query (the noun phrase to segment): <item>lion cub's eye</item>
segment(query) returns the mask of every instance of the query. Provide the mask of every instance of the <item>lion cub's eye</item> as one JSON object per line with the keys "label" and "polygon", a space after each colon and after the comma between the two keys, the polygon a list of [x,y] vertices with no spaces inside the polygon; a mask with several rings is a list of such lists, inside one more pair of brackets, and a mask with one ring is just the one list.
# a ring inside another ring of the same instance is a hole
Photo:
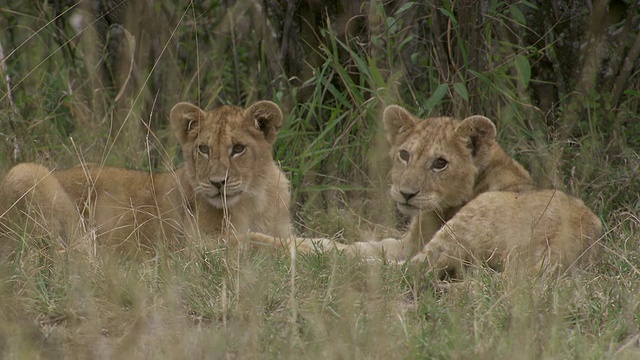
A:
{"label": "lion cub's eye", "polygon": [[435,159],[431,167],[433,171],[441,171],[445,169],[448,165],[448,161],[442,158],[438,158],[436,159]]}
{"label": "lion cub's eye", "polygon": [[239,144],[235,144],[232,148],[231,152],[231,156],[237,156],[243,154],[246,149],[245,145]]}
{"label": "lion cub's eye", "polygon": [[209,147],[206,145],[198,145],[197,150],[200,154],[206,157],[209,157]]}
{"label": "lion cub's eye", "polygon": [[409,152],[405,150],[401,150],[399,153],[399,157],[402,161],[407,162],[409,161],[410,157],[410,156]]}

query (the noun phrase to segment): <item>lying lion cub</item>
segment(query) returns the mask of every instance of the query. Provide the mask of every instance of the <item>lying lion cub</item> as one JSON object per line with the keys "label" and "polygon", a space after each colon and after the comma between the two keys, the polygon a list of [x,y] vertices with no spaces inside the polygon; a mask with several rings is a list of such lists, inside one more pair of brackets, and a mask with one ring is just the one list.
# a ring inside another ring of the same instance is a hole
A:
{"label": "lying lion cub", "polygon": [[208,112],[188,103],[179,103],[171,109],[170,119],[173,130],[181,144],[186,164],[172,172],[145,172],[93,165],[80,166],[65,170],[50,170],[43,166],[32,163],[19,164],[9,171],[0,185],[0,216],[5,232],[12,227],[12,221],[20,217],[31,223],[29,231],[56,233],[69,240],[90,232],[95,232],[97,243],[127,251],[150,250],[157,243],[174,242],[190,230],[190,220],[194,218],[199,230],[220,240],[233,240],[251,230],[285,238],[292,235],[288,208],[290,199],[289,182],[272,158],[272,146],[283,121],[283,114],[276,104],[268,101],[261,101],[246,109],[232,106],[224,106]]}
{"label": "lying lion cub", "polygon": [[[457,276],[467,264],[483,263],[495,269],[502,268],[514,260],[520,265],[539,270],[555,267],[565,270],[577,264],[593,262],[599,255],[597,241],[603,234],[601,220],[587,208],[582,201],[560,191],[536,189],[527,171],[513,159],[509,157],[495,140],[496,130],[492,122],[484,116],[472,116],[461,121],[445,118],[418,119],[401,107],[389,106],[384,113],[384,122],[392,148],[391,153],[393,162],[391,196],[401,211],[414,216],[410,229],[402,241],[410,247],[426,243],[419,253],[411,258],[412,263],[424,262],[439,278],[446,274]],[[440,229],[437,220],[446,221]]]}
{"label": "lying lion cub", "polygon": [[[596,242],[602,235],[601,221],[578,199],[556,190],[540,190],[536,188],[527,171],[513,159],[509,157],[495,140],[496,130],[492,122],[484,116],[473,116],[460,121],[445,117],[425,119],[418,119],[399,106],[389,106],[384,110],[383,121],[391,147],[392,168],[391,173],[392,183],[390,194],[400,210],[414,217],[409,230],[401,239],[387,239],[377,242],[358,242],[348,245],[333,242],[327,239],[297,239],[298,246],[304,251],[318,247],[322,249],[337,249],[348,253],[425,263],[440,278],[446,274],[456,276],[469,264],[486,264],[495,269],[502,268],[517,259],[517,264],[543,271],[550,267],[567,269],[576,264],[593,262],[599,254]],[[263,234],[251,234],[256,241],[268,241]]]}

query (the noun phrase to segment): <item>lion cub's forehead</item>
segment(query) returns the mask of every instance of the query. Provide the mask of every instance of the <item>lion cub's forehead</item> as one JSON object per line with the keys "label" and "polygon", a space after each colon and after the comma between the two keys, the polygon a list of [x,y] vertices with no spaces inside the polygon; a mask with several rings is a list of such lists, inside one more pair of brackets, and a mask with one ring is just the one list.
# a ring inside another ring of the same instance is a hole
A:
{"label": "lion cub's forehead", "polygon": [[200,137],[211,144],[218,144],[221,146],[227,146],[232,143],[245,140],[247,128],[244,109],[240,107],[225,105],[210,111],[206,112],[203,122],[203,126],[200,132]]}
{"label": "lion cub's forehead", "polygon": [[230,125],[235,127],[239,127],[241,125],[243,118],[244,109],[235,106],[225,105],[206,112],[206,116],[204,120],[207,126],[210,126],[214,128],[219,127],[225,127],[225,125]]}
{"label": "lion cub's forehead", "polygon": [[458,121],[448,117],[439,117],[437,118],[428,118],[417,122],[412,134],[405,143],[405,146],[410,147],[412,151],[418,153],[424,157],[441,156],[451,152],[453,147],[455,148],[458,144],[455,130],[458,124]]}

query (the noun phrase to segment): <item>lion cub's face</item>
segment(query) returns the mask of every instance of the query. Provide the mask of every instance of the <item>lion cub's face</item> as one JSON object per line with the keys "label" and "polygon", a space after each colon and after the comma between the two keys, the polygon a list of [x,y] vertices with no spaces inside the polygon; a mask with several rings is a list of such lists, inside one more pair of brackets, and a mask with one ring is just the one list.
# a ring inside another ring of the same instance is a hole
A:
{"label": "lion cub's face", "polygon": [[391,145],[392,171],[391,169],[392,184],[390,192],[400,211],[410,215],[415,215],[421,210],[429,211],[436,210],[443,211],[463,205],[474,197],[474,185],[477,174],[476,157],[495,137],[495,127],[489,119],[481,116],[473,116],[460,122],[446,117],[418,119],[399,106],[392,105],[385,109],[383,119],[387,137]]}
{"label": "lion cub's face", "polygon": [[212,206],[219,208],[233,206],[244,196],[258,195],[262,177],[268,167],[273,166],[272,147],[283,120],[282,113],[276,104],[268,101],[261,101],[246,109],[232,106],[225,106],[209,111],[204,111],[190,103],[179,103],[172,108],[170,116],[172,126],[181,144],[191,182],[196,192],[204,196]]}

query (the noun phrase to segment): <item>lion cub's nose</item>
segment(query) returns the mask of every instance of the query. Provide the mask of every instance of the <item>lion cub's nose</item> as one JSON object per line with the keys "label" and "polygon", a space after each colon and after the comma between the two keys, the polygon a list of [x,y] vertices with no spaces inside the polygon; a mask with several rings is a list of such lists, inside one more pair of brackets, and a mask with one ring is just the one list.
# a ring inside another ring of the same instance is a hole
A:
{"label": "lion cub's nose", "polygon": [[408,192],[400,191],[400,193],[404,198],[406,202],[407,202],[418,194],[419,191],[413,192]]}
{"label": "lion cub's nose", "polygon": [[223,179],[221,180],[210,180],[210,183],[214,186],[219,190],[225,185],[225,180]]}

